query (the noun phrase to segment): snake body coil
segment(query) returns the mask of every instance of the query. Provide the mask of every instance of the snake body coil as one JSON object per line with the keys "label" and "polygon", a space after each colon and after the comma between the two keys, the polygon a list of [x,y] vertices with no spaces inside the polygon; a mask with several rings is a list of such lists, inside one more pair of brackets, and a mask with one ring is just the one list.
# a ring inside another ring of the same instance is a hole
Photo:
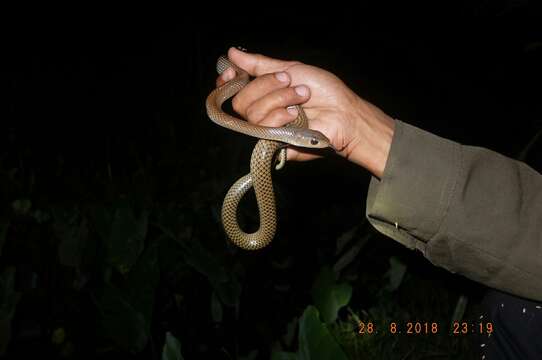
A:
{"label": "snake body coil", "polygon": [[[268,245],[275,235],[277,222],[275,200],[271,173],[276,151],[281,151],[281,168],[285,160],[285,145],[290,144],[314,147],[322,148],[331,146],[324,135],[316,131],[307,129],[308,121],[301,106],[296,106],[299,116],[285,127],[273,128],[254,125],[225,113],[221,108],[222,104],[241,90],[249,81],[249,75],[243,70],[233,64],[225,57],[219,57],[217,64],[217,71],[221,73],[231,66],[236,72],[236,77],[225,84],[215,89],[208,97],[206,101],[207,112],[210,119],[219,125],[235,131],[261,139],[257,143],[252,153],[249,173],[238,180],[232,185],[224,199],[221,216],[225,232],[233,243],[246,250],[255,250],[260,249]],[[246,233],[239,227],[237,219],[237,209],[241,199],[253,186],[259,210],[260,225],[258,230],[253,233]]]}

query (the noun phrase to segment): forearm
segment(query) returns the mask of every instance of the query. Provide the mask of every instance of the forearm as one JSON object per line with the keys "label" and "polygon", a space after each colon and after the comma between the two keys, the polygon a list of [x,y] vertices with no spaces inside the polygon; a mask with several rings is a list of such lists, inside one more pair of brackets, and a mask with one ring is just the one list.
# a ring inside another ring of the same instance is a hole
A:
{"label": "forearm", "polygon": [[463,145],[439,137],[401,122],[396,122],[394,136],[390,149],[386,167],[380,180],[372,178],[367,203],[367,218],[379,231],[409,247],[418,249],[434,264],[494,288],[536,300],[542,300],[542,283],[539,279],[542,269],[542,176],[524,164],[486,149]]}

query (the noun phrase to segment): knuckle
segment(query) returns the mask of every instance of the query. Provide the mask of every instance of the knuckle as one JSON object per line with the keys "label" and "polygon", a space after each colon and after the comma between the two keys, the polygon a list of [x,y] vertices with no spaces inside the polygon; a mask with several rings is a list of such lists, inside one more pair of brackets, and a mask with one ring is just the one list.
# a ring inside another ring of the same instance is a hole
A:
{"label": "knuckle", "polygon": [[267,126],[272,127],[280,127],[284,125],[285,123],[285,121],[280,117],[275,117],[271,119],[270,118],[267,124]]}
{"label": "knuckle", "polygon": [[246,114],[247,120],[251,121],[252,122],[256,122],[260,120],[261,120],[261,112],[256,109],[256,108],[251,106],[246,109]]}
{"label": "knuckle", "polygon": [[243,107],[243,102],[240,98],[239,96],[235,96],[232,100],[232,107],[234,111],[242,115],[244,106]]}
{"label": "knuckle", "polygon": [[279,127],[285,125],[290,120],[289,117],[288,113],[283,109],[277,109],[272,112],[261,122],[263,126],[264,125],[274,127]]}
{"label": "knuckle", "polygon": [[276,78],[274,73],[268,73],[257,78],[256,80],[258,80],[260,87],[268,89],[276,88],[277,87],[277,83],[280,84],[280,81]]}
{"label": "knuckle", "polygon": [[284,104],[288,97],[284,92],[277,92],[275,96],[275,102],[278,104]]}
{"label": "knuckle", "polygon": [[287,65],[288,67],[299,66],[297,65],[302,65],[304,64],[300,61],[294,60],[290,61],[289,61]]}
{"label": "knuckle", "polygon": [[295,93],[291,87],[277,93],[277,102],[281,105],[286,105],[292,102],[292,101],[295,97]]}

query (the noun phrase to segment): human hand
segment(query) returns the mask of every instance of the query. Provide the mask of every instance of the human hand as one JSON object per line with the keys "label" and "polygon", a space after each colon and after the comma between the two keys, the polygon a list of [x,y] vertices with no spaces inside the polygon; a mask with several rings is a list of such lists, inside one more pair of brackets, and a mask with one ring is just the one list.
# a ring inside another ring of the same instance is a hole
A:
{"label": "human hand", "polygon": [[[298,114],[293,106],[301,104],[309,120],[309,128],[319,131],[326,135],[339,154],[371,171],[376,177],[381,177],[384,169],[393,135],[394,121],[378,108],[359,97],[337,77],[331,73],[322,69],[295,61],[284,61],[256,54],[246,53],[231,47],[228,52],[229,60],[256,78],[244,87],[232,100],[233,109],[251,123],[271,127],[280,127],[294,120]],[[312,160],[317,156],[302,148],[289,148],[287,154],[288,160]],[[230,68],[217,78],[217,87],[235,77],[235,71]]]}

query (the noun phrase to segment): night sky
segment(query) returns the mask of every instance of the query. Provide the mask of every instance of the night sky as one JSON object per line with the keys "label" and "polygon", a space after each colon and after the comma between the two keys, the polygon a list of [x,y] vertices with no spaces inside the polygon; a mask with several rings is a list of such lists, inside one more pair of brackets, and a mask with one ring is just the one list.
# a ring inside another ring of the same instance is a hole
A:
{"label": "night sky", "polygon": [[[252,31],[256,16],[228,32],[225,19],[194,24],[186,14],[175,21],[150,15],[145,19],[128,17],[91,21],[77,19],[21,23],[13,26],[3,45],[2,71],[4,96],[2,146],[40,146],[40,155],[88,156],[91,162],[107,155],[109,147],[120,143],[153,153],[173,132],[177,138],[176,150],[180,156],[193,156],[193,151],[208,139],[214,144],[248,141],[216,127],[205,117],[203,101],[215,82],[214,65],[216,57],[233,45],[240,45],[251,51],[286,59],[295,59],[324,68],[336,74],[360,95],[380,107],[391,116],[460,142],[489,147],[511,156],[516,154],[540,124],[542,106],[536,91],[540,82],[541,29],[538,17],[533,16],[530,5],[503,3],[498,6],[474,2],[469,6],[453,8],[458,18],[443,20],[420,14],[411,18],[411,26],[395,21],[397,15],[377,21],[366,12],[368,20],[346,12],[303,19],[287,19],[279,30],[266,30],[274,20],[271,15],[264,15],[259,27]],[[462,13],[475,16],[460,18]]]}

